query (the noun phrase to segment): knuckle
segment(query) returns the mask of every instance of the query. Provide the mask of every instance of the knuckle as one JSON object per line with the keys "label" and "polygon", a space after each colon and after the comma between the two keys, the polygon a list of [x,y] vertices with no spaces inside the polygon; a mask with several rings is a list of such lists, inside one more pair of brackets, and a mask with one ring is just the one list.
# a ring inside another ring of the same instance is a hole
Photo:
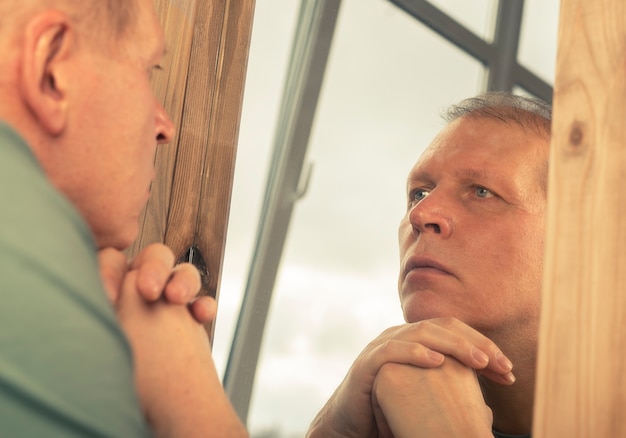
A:
{"label": "knuckle", "polygon": [[406,365],[399,364],[397,363],[389,362],[382,365],[378,371],[376,378],[377,382],[383,385],[389,389],[396,387],[398,389],[406,386],[405,372]]}
{"label": "knuckle", "polygon": [[377,349],[383,354],[385,355],[389,353],[393,348],[393,341],[392,341],[388,339],[384,341],[380,344],[379,345]]}
{"label": "knuckle", "polygon": [[426,347],[424,345],[417,343],[412,343],[410,347],[409,348],[409,354],[414,358],[421,358],[425,356]]}
{"label": "knuckle", "polygon": [[473,345],[469,342],[463,338],[459,337],[453,341],[457,351],[462,351],[471,349]]}
{"label": "knuckle", "polygon": [[397,373],[398,369],[401,365],[391,362],[387,362],[382,365],[379,370],[378,375],[381,376],[395,376]]}

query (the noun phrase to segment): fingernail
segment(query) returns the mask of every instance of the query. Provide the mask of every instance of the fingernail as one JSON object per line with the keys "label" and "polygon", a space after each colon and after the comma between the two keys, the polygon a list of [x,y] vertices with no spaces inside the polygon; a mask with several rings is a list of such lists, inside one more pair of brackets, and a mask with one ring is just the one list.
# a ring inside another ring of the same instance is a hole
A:
{"label": "fingernail", "polygon": [[474,359],[478,362],[482,364],[484,364],[488,363],[489,359],[487,355],[481,350],[475,347],[473,347],[471,352]]}
{"label": "fingernail", "polygon": [[140,288],[140,292],[142,296],[147,299],[152,300],[156,299],[160,296],[160,292],[159,284],[158,280],[151,276],[146,276],[142,281]]}
{"label": "fingernail", "polygon": [[160,294],[160,285],[158,280],[152,277],[151,277],[148,282],[147,286],[149,290],[150,293],[155,296]]}
{"label": "fingernail", "polygon": [[516,381],[516,377],[514,376],[512,372],[510,372],[504,375],[505,380],[509,382],[509,383],[513,383]]}
{"label": "fingernail", "polygon": [[500,366],[507,371],[510,371],[513,367],[513,365],[511,361],[505,356],[500,352],[499,351],[496,355],[496,359]]}
{"label": "fingernail", "polygon": [[194,296],[194,295],[190,289],[185,287],[179,287],[175,290],[181,300],[187,302],[185,301],[190,301]]}

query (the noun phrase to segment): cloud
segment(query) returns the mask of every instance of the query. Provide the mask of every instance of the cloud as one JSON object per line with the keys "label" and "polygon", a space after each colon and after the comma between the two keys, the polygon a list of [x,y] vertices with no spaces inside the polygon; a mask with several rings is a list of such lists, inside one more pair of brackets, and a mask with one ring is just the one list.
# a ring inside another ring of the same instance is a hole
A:
{"label": "cloud", "polygon": [[280,424],[284,431],[304,434],[304,430],[344,377],[352,363],[362,349],[385,328],[403,322],[395,289],[395,272],[373,274],[368,278],[336,272],[318,271],[307,266],[286,265],[281,272],[269,318],[254,390],[252,408],[250,412],[250,427],[259,430]]}

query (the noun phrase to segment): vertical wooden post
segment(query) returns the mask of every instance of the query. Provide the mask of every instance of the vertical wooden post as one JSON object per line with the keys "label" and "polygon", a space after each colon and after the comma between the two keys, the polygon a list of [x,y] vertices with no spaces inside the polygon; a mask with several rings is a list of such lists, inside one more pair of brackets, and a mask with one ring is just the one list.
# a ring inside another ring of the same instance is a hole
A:
{"label": "vertical wooden post", "polygon": [[155,93],[170,116],[176,128],[176,135],[170,144],[160,146],[157,150],[155,165],[156,175],[151,186],[151,195],[140,219],[140,233],[134,244],[128,251],[129,256],[134,256],[142,248],[153,242],[163,242],[171,197],[171,187],[181,135],[181,124],[186,91],[187,78],[189,69],[194,26],[196,20],[197,0],[181,2],[169,0],[155,0],[156,10],[165,32],[167,53],[162,62],[164,69],[153,73],[152,84]]}
{"label": "vertical wooden post", "polygon": [[562,0],[554,100],[553,135],[551,149],[546,255],[533,438],[572,437],[626,437],[626,362],[623,357],[626,346],[626,3],[622,0]]}
{"label": "vertical wooden post", "polygon": [[158,148],[156,160],[157,176],[153,182],[150,199],[141,219],[141,234],[127,253],[131,256],[152,242],[166,242],[180,259],[186,258],[189,248],[194,248],[196,261],[199,253],[206,268],[203,277],[203,294],[217,297],[225,242],[246,71],[255,0],[155,0],[156,8],[165,31],[168,52],[164,61],[166,71],[155,75],[153,86],[178,129],[172,144]]}

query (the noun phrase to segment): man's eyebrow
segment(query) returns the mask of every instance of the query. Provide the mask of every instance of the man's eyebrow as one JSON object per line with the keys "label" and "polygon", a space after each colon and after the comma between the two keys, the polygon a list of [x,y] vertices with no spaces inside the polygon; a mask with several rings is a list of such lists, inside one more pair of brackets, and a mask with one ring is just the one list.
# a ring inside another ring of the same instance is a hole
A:
{"label": "man's eyebrow", "polygon": [[407,179],[407,184],[410,185],[413,183],[420,182],[429,182],[433,179],[428,172],[422,170],[418,170],[410,173]]}
{"label": "man's eyebrow", "polygon": [[493,177],[493,173],[475,169],[473,168],[462,168],[455,171],[455,175],[460,178],[475,179],[484,179],[488,178]]}

